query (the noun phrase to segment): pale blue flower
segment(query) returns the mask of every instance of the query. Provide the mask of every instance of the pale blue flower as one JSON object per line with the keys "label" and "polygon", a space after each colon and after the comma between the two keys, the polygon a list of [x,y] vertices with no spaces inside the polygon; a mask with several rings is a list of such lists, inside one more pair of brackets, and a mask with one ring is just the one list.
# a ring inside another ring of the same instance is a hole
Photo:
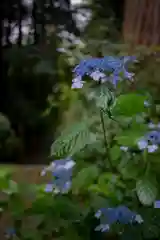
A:
{"label": "pale blue flower", "polygon": [[144,101],[144,106],[146,107],[150,107],[151,105],[152,104],[148,101]]}
{"label": "pale blue flower", "polygon": [[102,213],[102,211],[100,210],[98,210],[95,215],[95,216],[97,219],[101,217]]}
{"label": "pale blue flower", "polygon": [[154,152],[158,149],[158,145],[152,144],[154,145],[148,145],[148,147],[147,148],[149,153],[153,153]]}
{"label": "pale blue flower", "polygon": [[56,50],[61,53],[66,53],[67,52],[66,49],[62,48],[57,48]]}
{"label": "pale blue flower", "polygon": [[148,124],[149,129],[155,129],[157,127],[156,124],[155,124],[151,122]]}
{"label": "pale blue flower", "polygon": [[83,86],[85,82],[83,80],[82,82],[82,77],[80,76],[75,77],[72,81],[72,87],[70,88],[75,89],[81,89]]}
{"label": "pale blue flower", "polygon": [[90,76],[91,78],[96,81],[100,81],[101,79],[101,82],[105,82],[107,79],[106,75],[98,70],[95,71],[90,74]]}
{"label": "pale blue flower", "polygon": [[135,219],[136,222],[140,224],[142,224],[144,221],[142,217],[140,216],[142,215],[136,214]]}
{"label": "pale blue flower", "polygon": [[148,144],[148,142],[144,139],[140,139],[138,142],[138,148],[141,150],[143,150],[147,148]]}
{"label": "pale blue flower", "polygon": [[141,150],[143,150],[147,149],[148,152],[151,153],[155,152],[158,148],[158,145],[156,144],[149,144],[148,140],[147,140],[144,138],[143,138],[139,140],[137,144],[138,144],[138,148]]}
{"label": "pale blue flower", "polygon": [[98,231],[105,232],[109,231],[110,227],[108,224],[102,224],[98,225],[95,229],[95,231]]}
{"label": "pale blue flower", "polygon": [[50,183],[51,184],[46,184],[45,188],[45,192],[50,192],[48,193],[53,192],[54,186],[54,185]]}
{"label": "pale blue flower", "polygon": [[100,224],[94,229],[97,231],[108,231],[111,225],[115,223],[127,224],[135,222],[142,223],[143,221],[142,217],[139,215],[130,210],[125,206],[117,206],[119,207],[111,208],[103,208],[97,211],[95,215],[96,218],[100,219]]}
{"label": "pale blue flower", "polygon": [[129,148],[126,146],[121,146],[120,149],[125,152],[127,152]]}
{"label": "pale blue flower", "polygon": [[67,158],[65,159],[55,160],[55,161],[51,163],[51,165],[44,171],[51,171],[54,178],[52,183],[46,185],[45,191],[47,192],[60,193],[68,193],[71,187],[72,173],[73,168],[75,164],[75,163],[71,158]]}

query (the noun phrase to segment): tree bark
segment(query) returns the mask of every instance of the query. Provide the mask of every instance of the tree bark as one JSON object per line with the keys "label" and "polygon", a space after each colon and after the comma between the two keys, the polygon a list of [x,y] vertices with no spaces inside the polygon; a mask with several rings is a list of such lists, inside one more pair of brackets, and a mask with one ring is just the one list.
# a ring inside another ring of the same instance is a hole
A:
{"label": "tree bark", "polygon": [[160,44],[160,0],[126,0],[125,3],[124,19],[123,26],[123,35],[125,42],[129,42],[133,43],[137,45],[138,44],[149,46],[158,45]]}

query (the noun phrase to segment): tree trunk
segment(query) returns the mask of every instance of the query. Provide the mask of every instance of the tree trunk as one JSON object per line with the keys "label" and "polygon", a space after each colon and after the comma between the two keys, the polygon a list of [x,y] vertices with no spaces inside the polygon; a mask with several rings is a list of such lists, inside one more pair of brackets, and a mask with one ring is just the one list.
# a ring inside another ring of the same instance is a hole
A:
{"label": "tree trunk", "polygon": [[160,0],[126,0],[125,5],[124,17],[123,30],[123,35],[125,42],[130,42],[134,44],[139,44],[147,46],[152,46],[159,45],[160,43]]}

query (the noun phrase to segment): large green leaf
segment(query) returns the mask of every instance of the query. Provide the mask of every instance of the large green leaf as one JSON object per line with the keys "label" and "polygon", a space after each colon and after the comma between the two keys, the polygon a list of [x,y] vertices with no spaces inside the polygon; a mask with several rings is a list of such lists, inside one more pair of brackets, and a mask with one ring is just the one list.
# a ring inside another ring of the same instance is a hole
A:
{"label": "large green leaf", "polygon": [[137,169],[137,164],[135,164],[135,162],[130,159],[127,162],[123,163],[123,161],[119,164],[118,168],[124,179],[137,179],[139,175],[143,173],[143,170],[140,165]]}
{"label": "large green leaf", "polygon": [[138,140],[139,139],[144,135],[139,132],[135,132],[129,131],[127,132],[125,132],[124,135],[120,136],[116,136],[115,139],[118,143],[119,144],[125,146],[135,146]]}
{"label": "large green leaf", "polygon": [[99,170],[95,165],[91,165],[91,166],[84,168],[80,171],[79,171],[77,175],[73,180],[73,184],[72,182],[73,188],[73,192],[79,192],[79,190],[83,189],[87,189],[90,185],[94,183],[95,179],[97,178],[99,174]]}
{"label": "large green leaf", "polygon": [[151,180],[144,178],[145,179],[138,180],[136,184],[136,189],[137,195],[140,201],[143,205],[147,205],[148,206],[154,204],[152,203],[156,200],[158,189],[157,191],[157,186],[155,182]]}
{"label": "large green leaf", "polygon": [[132,116],[146,111],[146,109],[144,105],[144,101],[146,101],[148,97],[134,93],[129,93],[131,94],[126,94],[120,95],[117,99],[115,107],[114,106],[112,114],[115,115],[119,115]]}
{"label": "large green leaf", "polygon": [[60,157],[65,156],[63,155],[71,156],[79,152],[86,146],[95,142],[96,142],[96,134],[91,133],[89,128],[93,121],[92,122],[92,118],[91,121],[85,122],[86,121],[76,123],[74,124],[57,138],[57,140],[52,144],[51,149],[51,155],[56,155]]}
{"label": "large green leaf", "polygon": [[122,131],[121,134],[117,135],[115,138],[115,139],[118,143],[119,144],[125,146],[135,146],[138,140],[146,133],[147,129],[146,125],[145,124],[141,124],[133,122],[131,125],[129,130]]}

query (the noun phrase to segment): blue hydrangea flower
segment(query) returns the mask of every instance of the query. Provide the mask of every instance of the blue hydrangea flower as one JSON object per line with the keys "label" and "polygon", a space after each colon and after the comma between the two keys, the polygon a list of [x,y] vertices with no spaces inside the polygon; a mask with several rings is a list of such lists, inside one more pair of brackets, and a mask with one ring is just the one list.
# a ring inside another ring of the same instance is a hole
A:
{"label": "blue hydrangea flower", "polygon": [[[72,82],[72,88],[79,88],[83,87],[84,81],[83,83],[82,78],[86,75],[87,75],[94,79],[92,80],[105,82],[106,81],[110,81],[112,82],[114,86],[116,86],[118,81],[121,80],[120,73],[122,73],[124,77],[130,80],[132,79],[133,75],[133,73],[129,73],[126,69],[127,67],[126,63],[135,61],[135,57],[131,56],[123,57],[119,57],[105,56],[107,57],[99,58],[93,58],[85,60],[82,60],[79,65],[75,67],[73,71],[75,75],[75,77]],[[104,74],[107,73],[107,76]]]}
{"label": "blue hydrangea flower", "polygon": [[158,145],[156,144],[149,144],[147,139],[143,138],[142,138],[138,141],[137,145],[138,143],[138,148],[141,150],[145,150],[146,148],[149,153],[155,152],[158,148]]}
{"label": "blue hydrangea flower", "polygon": [[[138,141],[138,146],[140,150],[142,150],[147,149],[149,153],[150,152],[154,152],[158,149],[158,145],[160,145],[160,131],[158,130],[153,130],[149,132],[146,135]],[[150,122],[149,128],[153,128],[152,129],[157,125],[155,125],[151,123]]]}
{"label": "blue hydrangea flower", "polygon": [[67,193],[71,187],[72,173],[73,168],[75,164],[75,163],[72,159],[68,158],[66,159],[56,160],[53,162],[52,162],[50,166],[44,170],[43,171],[43,175],[44,175],[46,171],[51,171],[54,178],[52,183],[47,184],[45,190],[46,192],[63,193]]}
{"label": "blue hydrangea flower", "polygon": [[150,132],[146,134],[146,139],[152,143],[153,144],[160,144],[160,131],[152,130],[154,131],[150,131]]}
{"label": "blue hydrangea flower", "polygon": [[12,237],[16,236],[16,230],[15,229],[11,227],[12,228],[8,228],[6,231],[6,235],[5,233],[6,237],[7,238],[14,238]]}
{"label": "blue hydrangea flower", "polygon": [[96,218],[100,219],[100,225],[99,225],[94,229],[97,231],[108,231],[111,225],[115,223],[119,223],[126,224],[134,222],[138,222],[139,223],[143,222],[143,221],[140,215],[138,215],[130,210],[125,206],[119,206],[115,208],[104,208],[97,211],[95,215]]}

